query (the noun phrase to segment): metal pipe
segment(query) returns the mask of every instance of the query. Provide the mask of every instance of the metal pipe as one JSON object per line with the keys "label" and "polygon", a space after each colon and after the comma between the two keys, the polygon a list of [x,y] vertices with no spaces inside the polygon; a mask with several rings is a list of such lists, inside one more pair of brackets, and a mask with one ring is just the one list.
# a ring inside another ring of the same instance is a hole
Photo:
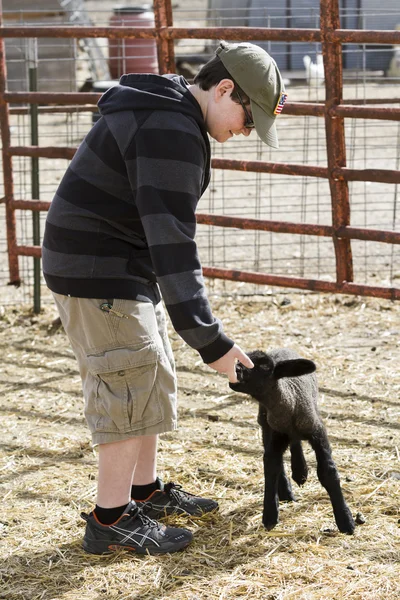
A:
{"label": "metal pipe", "polygon": [[[19,265],[18,264],[16,226],[15,212],[11,206],[11,202],[13,199],[14,189],[12,163],[12,159],[8,151],[11,144],[10,126],[9,119],[9,106],[4,100],[4,94],[6,89],[7,77],[7,71],[5,51],[5,43],[4,39],[0,37],[0,123],[2,146],[2,151],[5,201],[8,256],[10,284],[15,285],[20,285]],[[1,0],[0,1],[0,26],[1,28],[3,18]]]}
{"label": "metal pipe", "polygon": [[353,181],[370,181],[386,183],[400,183],[400,171],[396,170],[381,169],[350,169],[346,167],[337,167],[332,170],[332,175],[336,180]]}
{"label": "metal pipe", "polygon": [[389,120],[400,121],[400,108],[389,108],[358,106],[348,105],[345,103],[338,105],[331,105],[328,109],[324,103],[315,103],[298,102],[285,104],[282,114],[316,116],[320,117],[325,116],[326,111],[332,117],[359,118],[366,119]]}
{"label": "metal pipe", "polygon": [[157,38],[158,61],[160,74],[172,73],[175,72],[174,39],[167,39],[163,34],[164,30],[168,27],[172,26],[173,22],[171,0],[154,0],[153,4]]}
{"label": "metal pipe", "polygon": [[32,246],[20,245],[16,247],[17,251],[17,254],[21,256],[31,256],[36,258],[40,258],[41,256],[41,246]]}
{"label": "metal pipe", "polygon": [[331,226],[320,225],[316,224],[297,223],[244,218],[202,213],[196,213],[196,219],[198,224],[203,224],[213,226],[239,228],[237,229],[266,231],[280,233],[307,235],[352,239],[356,239],[396,244],[400,244],[400,232],[384,230],[372,230],[354,227],[341,227],[336,230]]}
{"label": "metal pipe", "polygon": [[85,104],[96,104],[101,97],[101,93],[88,92],[84,93],[76,92],[6,92],[4,95],[4,100],[9,103],[48,104],[55,104],[59,105],[70,104],[76,104],[80,105]]}
{"label": "metal pipe", "polygon": [[[327,154],[332,207],[332,223],[335,230],[341,227],[347,227],[350,223],[350,209],[348,185],[344,178],[339,179],[333,176],[334,171],[346,165],[346,152],[344,126],[344,119],[340,117],[332,117],[329,110],[341,104],[343,87],[342,70],[342,48],[340,43],[328,40],[328,33],[340,26],[338,0],[320,0],[320,24],[322,39],[322,47],[325,75],[326,103],[325,125]],[[333,237],[336,260],[336,273],[337,283],[353,281],[353,265],[351,245],[349,239]]]}
{"label": "metal pipe", "polygon": [[162,34],[168,39],[213,39],[218,40],[222,39],[248,41],[252,40],[259,41],[310,42],[321,42],[321,34],[319,29],[288,28],[242,27],[177,28],[166,28]]}
{"label": "metal pipe", "polygon": [[334,31],[328,32],[326,38],[328,42],[337,42],[342,43],[347,42],[351,43],[372,44],[377,44],[400,45],[400,30],[354,30],[347,29],[345,30],[337,28]]}
{"label": "metal pipe", "polygon": [[[9,92],[4,95],[4,99],[8,102],[13,103],[44,104],[80,104],[97,103],[101,96],[99,93],[73,93],[65,92],[61,93],[47,92]],[[371,108],[363,106],[342,105],[332,105],[329,109],[330,116],[343,116],[349,118],[363,118],[393,120],[400,120],[400,108]],[[321,103],[299,102],[286,103],[282,113],[293,115],[308,116],[324,116],[326,111],[325,104]],[[90,110],[94,107],[86,107]]]}
{"label": "metal pipe", "polygon": [[156,29],[148,27],[143,28],[135,27],[116,26],[112,27],[106,26],[103,27],[91,26],[14,26],[12,27],[2,27],[0,31],[0,36],[4,38],[74,38],[78,39],[85,38],[129,38],[152,39],[156,38]]}
{"label": "metal pipe", "polygon": [[[273,163],[262,161],[248,161],[232,159],[224,159],[214,158],[212,161],[212,167],[222,169],[242,171],[281,174],[300,176],[318,177],[327,179],[330,177],[329,170],[325,167],[279,163]],[[356,170],[339,167],[335,167],[331,172],[331,179],[338,181],[348,181],[352,180],[363,181],[370,181],[390,183],[400,183],[400,172],[395,170],[388,170],[370,169]],[[77,149],[76,147],[58,147],[54,146],[46,147],[18,146],[12,146],[7,149],[7,156],[24,156],[50,158],[61,158],[71,160]]]}
{"label": "metal pipe", "polygon": [[324,167],[279,163],[275,163],[263,161],[249,161],[233,159],[226,159],[214,158],[211,163],[213,168],[232,170],[255,172],[274,173],[279,174],[296,175],[316,177],[329,178],[328,169]]}
{"label": "metal pipe", "polygon": [[337,283],[318,280],[279,276],[252,272],[223,269],[212,267],[203,267],[203,272],[205,277],[222,279],[248,283],[273,286],[293,288],[322,292],[348,294],[374,297],[388,299],[393,301],[400,300],[400,289],[379,287],[343,282]]}
{"label": "metal pipe", "polygon": [[343,238],[354,239],[395,244],[400,244],[400,232],[384,230],[371,230],[363,228],[353,227],[339,227],[335,232],[335,236]]}
{"label": "metal pipe", "polygon": [[[78,106],[88,104],[87,109],[90,110],[98,101],[102,94],[94,92],[4,92],[4,101],[11,103],[27,103],[63,105],[74,104]],[[298,102],[287,102],[283,110],[288,114],[293,114],[323,116],[325,107],[325,103],[307,102],[300,101]],[[365,104],[400,104],[400,98],[394,98],[359,99],[348,99],[344,100],[340,107],[345,107],[349,106],[353,109],[355,105],[361,105],[357,108],[365,109]],[[303,107],[306,112],[300,112]]]}
{"label": "metal pipe", "polygon": [[323,103],[301,102],[286,103],[281,114],[285,113],[287,115],[306,116],[310,116],[323,117],[325,113],[325,106]]}
{"label": "metal pipe", "polygon": [[33,157],[54,158],[64,158],[69,160],[72,159],[77,149],[76,147],[58,147],[52,146],[48,147],[18,146],[12,146],[8,148],[7,153],[8,156],[29,156]]}
{"label": "metal pipe", "polygon": [[[37,92],[37,72],[38,68],[37,45],[37,38],[28,39],[27,55],[29,86],[29,90],[33,92]],[[40,313],[41,303],[40,285],[41,275],[41,263],[40,258],[33,258],[34,266],[33,281],[34,295],[34,314]],[[39,157],[31,157],[31,193],[33,198],[40,198],[39,168]],[[31,104],[30,109],[31,139],[31,144],[35,146],[39,145],[38,118],[38,108],[37,104]],[[32,211],[33,245],[40,245],[40,214],[36,211]]]}
{"label": "metal pipe", "polygon": [[[400,232],[384,230],[372,230],[355,227],[341,227],[335,231],[332,226],[313,224],[298,223],[274,221],[258,219],[252,219],[204,213],[196,213],[196,219],[198,224],[203,224],[212,226],[229,227],[247,230],[254,230],[293,234],[310,235],[325,237],[338,237],[396,244],[400,244]],[[11,204],[13,209],[40,211],[48,211],[52,203],[50,202],[35,200],[13,200]]]}
{"label": "metal pipe", "polygon": [[[38,114],[60,114],[94,112],[98,112],[98,107],[94,105],[92,106],[87,105],[81,106],[72,106],[69,105],[65,106],[42,106],[38,107]],[[10,115],[25,115],[29,114],[29,107],[12,107],[9,109]]]}
{"label": "metal pipe", "polygon": [[[286,20],[285,18],[286,24],[288,29],[292,29],[292,5],[291,0],[286,0],[286,9],[285,14]],[[287,69],[288,71],[292,71],[292,46],[290,42],[286,43],[287,65]]]}
{"label": "metal pipe", "polygon": [[323,225],[298,223],[274,221],[258,219],[253,219],[201,213],[196,213],[196,219],[197,223],[206,225],[224,227],[229,227],[248,230],[265,231],[280,233],[298,234],[331,237],[335,234],[332,227]]}
{"label": "metal pipe", "polygon": [[[321,31],[316,29],[297,28],[293,29],[283,28],[225,27],[186,28],[164,27],[158,31],[154,28],[146,28],[118,26],[114,27],[106,26],[102,27],[92,26],[44,26],[40,27],[24,26],[15,26],[11,27],[1,27],[0,37],[15,38],[44,37],[51,38],[134,38],[149,39],[159,37],[166,40],[183,39],[224,39],[263,40],[293,42],[322,42]],[[343,30],[333,27],[327,34],[325,38],[328,43],[360,43],[400,45],[400,31],[392,30],[381,30],[377,31],[363,30]]]}
{"label": "metal pipe", "polygon": [[389,120],[400,121],[400,108],[372,108],[361,106],[351,106],[343,104],[341,105],[332,106],[328,111],[331,117],[359,118],[366,119]]}
{"label": "metal pipe", "polygon": [[[231,270],[204,266],[203,271],[204,277],[244,282],[255,284],[274,286],[301,289],[322,292],[347,294],[368,296],[392,300],[400,300],[400,289],[356,284],[347,282],[341,282],[337,283],[310,279],[280,276],[246,271]],[[41,246],[17,246],[18,255],[41,257]]]}
{"label": "metal pipe", "polygon": [[356,105],[363,104],[361,105],[378,104],[400,104],[400,98],[391,97],[389,98],[379,98],[347,99],[343,100],[343,105]]}
{"label": "metal pipe", "polygon": [[40,211],[48,211],[51,205],[51,202],[42,201],[36,200],[14,200],[11,202],[11,206],[14,210],[17,209],[25,210]]}

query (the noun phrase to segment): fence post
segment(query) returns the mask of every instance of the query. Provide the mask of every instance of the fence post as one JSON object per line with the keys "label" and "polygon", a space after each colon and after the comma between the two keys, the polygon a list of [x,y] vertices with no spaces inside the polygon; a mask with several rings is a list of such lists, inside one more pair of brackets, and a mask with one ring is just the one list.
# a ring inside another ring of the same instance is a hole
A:
{"label": "fence post", "polygon": [[164,27],[170,27],[173,23],[171,0],[154,0],[154,9],[155,23],[157,34],[157,47],[159,70],[160,74],[175,73],[175,67],[174,44],[174,39],[167,39],[160,36],[160,29]]}
{"label": "fence post", "polygon": [[[14,198],[14,192],[12,162],[12,158],[8,151],[11,145],[9,117],[9,107],[4,98],[4,93],[6,92],[7,72],[5,50],[5,40],[2,36],[0,39],[0,122],[2,146],[2,151],[4,182],[4,188],[6,215],[8,254],[10,281],[9,284],[20,286],[20,280],[17,249],[16,224],[15,210],[12,207],[12,202]],[[3,20],[2,1],[0,0],[0,28],[3,24]]]}
{"label": "fence post", "polygon": [[[38,67],[37,38],[31,38],[27,40],[27,59],[29,82],[29,92],[36,92],[38,85],[37,77]],[[41,272],[41,258],[33,257],[34,267],[34,313],[39,314],[41,306],[41,292],[40,288]],[[40,194],[39,171],[39,157],[31,157],[31,193],[33,199],[39,200]],[[39,146],[38,117],[38,104],[31,104],[30,109],[31,139],[32,146]],[[32,210],[33,246],[40,246],[40,212]]]}
{"label": "fence post", "polygon": [[[332,221],[334,232],[350,224],[350,212],[349,193],[347,181],[335,174],[336,168],[346,167],[346,155],[344,125],[344,118],[331,115],[330,111],[333,107],[341,104],[343,95],[342,62],[342,47],[340,41],[328,41],[328,33],[340,28],[339,5],[339,0],[320,0],[320,24],[325,75],[326,100],[325,107],[325,123],[329,179],[332,207]],[[336,260],[336,277],[338,283],[353,281],[353,265],[351,243],[349,239],[340,239],[334,234],[333,238]]]}

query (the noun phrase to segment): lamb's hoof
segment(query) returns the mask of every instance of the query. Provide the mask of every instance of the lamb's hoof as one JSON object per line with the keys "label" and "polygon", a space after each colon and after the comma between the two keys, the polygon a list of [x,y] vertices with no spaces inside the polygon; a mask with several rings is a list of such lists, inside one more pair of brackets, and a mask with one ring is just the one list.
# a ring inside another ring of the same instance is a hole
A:
{"label": "lamb's hoof", "polygon": [[263,525],[265,529],[269,531],[273,529],[276,525],[278,523],[269,523],[263,522]]}
{"label": "lamb's hoof", "polygon": [[308,469],[304,470],[299,470],[292,472],[292,479],[301,487],[307,481],[308,473]]}
{"label": "lamb's hoof", "polygon": [[348,514],[347,512],[336,519],[336,523],[340,532],[346,534],[351,535],[354,533],[355,527],[355,522],[349,510]]}
{"label": "lamb's hoof", "polygon": [[263,517],[262,522],[265,529],[269,531],[273,529],[277,524],[278,522],[278,518],[267,518]]}
{"label": "lamb's hoof", "polygon": [[285,502],[295,502],[297,501],[295,496],[294,496],[292,492],[289,492],[285,493],[280,493],[279,496],[279,500]]}
{"label": "lamb's hoof", "polygon": [[353,535],[355,530],[355,526],[354,522],[352,523],[348,523],[339,527],[340,532],[349,535]]}

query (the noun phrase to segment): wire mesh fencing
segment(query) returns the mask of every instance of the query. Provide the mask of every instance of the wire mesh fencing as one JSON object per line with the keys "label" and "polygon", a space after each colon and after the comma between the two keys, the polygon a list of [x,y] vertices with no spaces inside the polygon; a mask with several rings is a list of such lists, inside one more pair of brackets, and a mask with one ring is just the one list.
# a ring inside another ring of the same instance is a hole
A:
{"label": "wire mesh fencing", "polygon": [[[332,223],[331,193],[328,180],[315,177],[214,169],[211,184],[198,205],[199,213],[327,225]],[[197,240],[202,263],[209,266],[329,281],[336,281],[336,257],[332,239],[328,237],[247,230],[199,224]],[[38,91],[102,91],[102,84],[109,87],[123,71],[139,71],[144,60],[149,68],[154,62],[155,40],[147,40],[140,46],[131,43],[139,40],[121,40],[118,45],[105,38],[66,40],[65,57],[49,56],[53,44],[47,43],[45,55],[38,44]],[[234,138],[224,145],[212,144],[213,156],[217,158],[279,162],[327,167],[326,120],[316,116],[283,115],[278,118],[279,150],[271,150],[252,135],[244,139]],[[231,2],[228,8],[224,2],[199,0],[187,8],[173,8],[174,27],[242,26],[257,27],[319,27],[319,2],[301,2],[265,7],[259,2]],[[373,102],[387,108],[399,107],[400,58],[397,65],[399,49],[389,45],[343,44],[343,98],[366,106]],[[351,169],[400,169],[400,121],[345,118],[345,131],[347,167]],[[323,103],[325,99],[324,74],[321,64],[321,43],[262,41],[261,45],[274,56],[280,66],[291,102]],[[38,25],[46,22],[45,11],[55,10],[54,3],[63,14],[56,18],[67,24],[103,26],[112,23],[131,25],[146,20],[144,27],[152,23],[148,10],[141,13],[116,12],[111,2],[54,2],[50,7],[34,10],[4,11],[4,24]],[[359,181],[349,181],[351,226],[390,231],[399,230],[399,184]],[[96,119],[95,108],[80,106],[40,106],[38,110],[38,146],[77,147]],[[399,287],[400,274],[399,245],[352,239],[355,283]],[[341,5],[341,27],[347,28],[395,29],[400,23],[400,6],[388,0],[384,9],[365,3]],[[1,232],[0,241],[0,285],[4,302],[33,302],[33,258],[26,256],[19,257],[22,286],[17,290],[9,287],[4,205],[0,205]],[[217,42],[209,39],[179,39],[174,42],[177,70],[191,80],[200,66],[212,56]],[[8,79],[9,90],[29,90],[29,51],[26,39],[9,39],[5,41],[8,71],[18,73]],[[40,200],[50,201],[68,164],[68,159],[38,158]],[[12,105],[10,109],[11,146],[31,145],[32,123],[29,106]],[[13,156],[15,198],[32,199],[32,157]],[[268,287],[253,284],[212,281],[210,287],[222,293],[268,293]],[[20,246],[33,245],[32,212],[17,210],[17,236]],[[45,212],[40,214],[40,233],[44,230]],[[49,297],[42,282],[43,299]]]}

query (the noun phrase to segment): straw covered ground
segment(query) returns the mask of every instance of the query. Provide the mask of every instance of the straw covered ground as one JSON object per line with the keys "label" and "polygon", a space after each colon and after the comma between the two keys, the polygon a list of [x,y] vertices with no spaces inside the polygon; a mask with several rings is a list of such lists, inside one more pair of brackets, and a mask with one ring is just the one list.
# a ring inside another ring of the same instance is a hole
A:
{"label": "straw covered ground", "polygon": [[317,480],[314,457],[305,449],[311,468],[308,481],[297,493],[298,503],[281,505],[280,522],[274,531],[266,532],[261,525],[263,475],[261,442],[256,419],[257,407],[243,396],[231,392],[224,378],[210,371],[176,335],[172,335],[180,383],[180,430],[162,437],[160,452],[161,476],[219,500],[221,513],[196,520],[182,518],[178,521],[194,531],[194,542],[185,552],[168,556],[139,558],[123,552],[102,558],[84,554],[80,544],[85,526],[78,513],[92,509],[95,494],[96,460],[83,419],[80,380],[63,330],[52,325],[56,312],[49,305],[39,317],[7,307],[1,312],[0,333],[2,360],[0,415],[2,429],[0,475],[1,512],[0,521],[0,598],[5,600],[158,600],[315,599],[390,600],[400,598],[400,537],[399,533],[400,427],[400,305],[381,300],[281,292],[249,299],[213,296],[212,303],[216,314],[223,320],[226,331],[246,349],[288,346],[317,361],[321,395],[320,404],[347,499],[354,515],[366,523],[358,525],[354,536],[341,535],[335,527],[329,499]]}

